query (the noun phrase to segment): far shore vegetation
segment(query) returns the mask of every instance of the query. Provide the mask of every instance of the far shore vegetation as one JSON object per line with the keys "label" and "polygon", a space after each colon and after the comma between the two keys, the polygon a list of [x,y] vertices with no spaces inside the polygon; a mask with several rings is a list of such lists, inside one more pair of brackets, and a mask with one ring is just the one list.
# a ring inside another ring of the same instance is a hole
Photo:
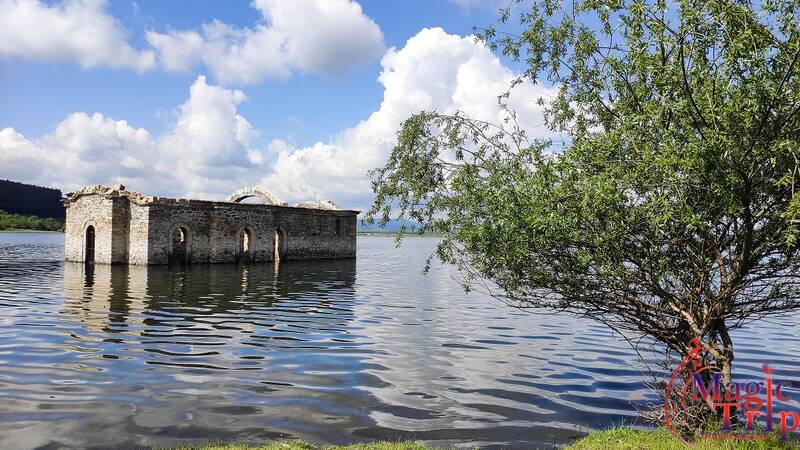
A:
{"label": "far shore vegetation", "polygon": [[0,209],[0,231],[63,231],[64,227],[64,223],[54,218],[44,218],[32,215],[11,214]]}

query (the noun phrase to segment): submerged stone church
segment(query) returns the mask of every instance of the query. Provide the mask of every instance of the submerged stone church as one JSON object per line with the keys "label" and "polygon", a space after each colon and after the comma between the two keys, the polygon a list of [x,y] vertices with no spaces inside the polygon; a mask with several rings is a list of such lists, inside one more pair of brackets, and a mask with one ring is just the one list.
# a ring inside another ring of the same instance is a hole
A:
{"label": "submerged stone church", "polygon": [[[225,201],[211,201],[154,197],[128,191],[121,185],[110,187],[100,185],[84,188],[65,197],[66,221],[65,260],[78,262],[119,264],[224,263],[335,258],[354,258],[356,254],[356,223],[358,211],[338,209],[332,202],[321,201],[305,202],[290,207],[259,187],[244,188],[235,192]],[[242,203],[245,198],[259,198],[264,204]]]}

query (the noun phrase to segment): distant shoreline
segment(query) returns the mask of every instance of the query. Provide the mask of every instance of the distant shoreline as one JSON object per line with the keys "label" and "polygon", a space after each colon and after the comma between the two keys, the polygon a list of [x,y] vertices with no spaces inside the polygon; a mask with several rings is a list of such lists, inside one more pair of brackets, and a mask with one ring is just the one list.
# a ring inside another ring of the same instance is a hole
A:
{"label": "distant shoreline", "polygon": [[[398,233],[397,231],[363,231],[359,230],[356,234],[360,236],[366,235],[368,236],[391,237],[396,237]],[[414,232],[407,231],[403,233],[403,238],[412,237],[432,238],[437,237],[441,237],[441,234],[431,233],[426,233],[421,235]]]}
{"label": "distant shoreline", "polygon": [[0,233],[55,233],[62,234],[65,232],[61,231],[42,230],[26,229],[19,229],[13,228],[15,229],[0,229]]}

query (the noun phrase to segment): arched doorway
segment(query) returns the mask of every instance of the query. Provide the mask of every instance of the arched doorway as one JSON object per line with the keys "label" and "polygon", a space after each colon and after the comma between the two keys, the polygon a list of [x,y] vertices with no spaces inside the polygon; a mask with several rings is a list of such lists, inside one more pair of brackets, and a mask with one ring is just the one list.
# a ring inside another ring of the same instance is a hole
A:
{"label": "arched doorway", "polygon": [[273,243],[273,261],[278,262],[285,257],[286,251],[286,246],[285,235],[282,230],[276,228],[274,232]]}
{"label": "arched doorway", "polygon": [[253,243],[253,235],[249,227],[245,227],[239,232],[238,241],[239,242],[238,249],[238,256],[237,258],[239,262],[248,262],[252,261],[253,253],[252,249]]}
{"label": "arched doorway", "polygon": [[90,225],[86,228],[85,237],[85,241],[84,262],[87,264],[93,264],[95,259],[95,231],[94,226]]}
{"label": "arched doorway", "polygon": [[190,233],[188,229],[184,227],[177,227],[172,230],[170,238],[171,242],[169,258],[169,262],[183,264],[189,262],[190,250]]}

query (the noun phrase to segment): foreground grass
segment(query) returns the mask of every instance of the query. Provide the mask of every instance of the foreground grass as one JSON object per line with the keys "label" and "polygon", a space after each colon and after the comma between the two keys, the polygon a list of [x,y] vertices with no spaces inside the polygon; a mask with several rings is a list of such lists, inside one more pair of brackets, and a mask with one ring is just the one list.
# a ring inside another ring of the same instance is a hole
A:
{"label": "foreground grass", "polygon": [[[796,441],[784,444],[780,443],[777,434],[770,440],[753,440],[735,441],[705,440],[688,447],[681,441],[675,438],[666,431],[638,431],[623,427],[618,427],[603,431],[594,432],[574,442],[566,450],[605,450],[609,449],[630,450],[683,450],[688,448],[702,450],[733,450],[800,449],[800,443]],[[184,450],[317,450],[321,448],[325,450],[423,450],[426,446],[417,442],[377,442],[338,446],[316,447],[301,441],[282,441],[261,446],[253,446],[234,444],[212,444],[200,447],[183,447]]]}
{"label": "foreground grass", "polygon": [[[212,444],[200,447],[184,447],[185,450],[193,449],[202,450],[316,450],[320,448],[305,443],[301,441],[282,441],[261,446],[253,446],[234,444]],[[370,443],[355,444],[343,446],[330,446],[322,447],[326,450],[424,450],[425,448],[422,444],[413,442],[374,442]]]}
{"label": "foreground grass", "polygon": [[593,432],[569,446],[567,450],[590,450],[609,449],[632,450],[682,450],[688,448],[702,450],[718,450],[737,449],[749,450],[784,449],[800,449],[800,445],[795,441],[781,445],[777,434],[768,440],[743,440],[739,441],[721,440],[703,440],[689,447],[665,430],[651,431],[638,431],[623,427],[619,427],[603,431]]}

